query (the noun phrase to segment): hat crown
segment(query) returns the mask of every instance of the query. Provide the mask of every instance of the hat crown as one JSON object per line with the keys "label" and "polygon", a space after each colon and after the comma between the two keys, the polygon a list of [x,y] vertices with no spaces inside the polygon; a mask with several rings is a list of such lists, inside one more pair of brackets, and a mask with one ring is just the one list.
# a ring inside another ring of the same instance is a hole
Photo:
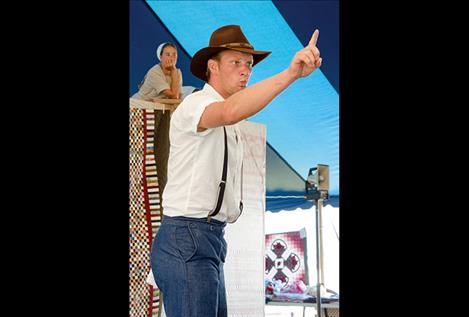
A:
{"label": "hat crown", "polygon": [[243,33],[239,25],[228,25],[222,27],[218,29],[213,32],[209,42],[209,47],[243,47],[254,48],[249,42]]}
{"label": "hat crown", "polygon": [[195,53],[191,60],[190,67],[191,72],[197,77],[205,81],[208,81],[207,74],[207,64],[208,60],[218,53],[225,50],[231,50],[251,54],[253,57],[253,62],[252,67],[268,56],[272,52],[266,51],[256,51],[252,45],[249,42],[241,30],[240,25],[226,25],[215,30],[212,34],[209,41],[209,46],[201,49]]}

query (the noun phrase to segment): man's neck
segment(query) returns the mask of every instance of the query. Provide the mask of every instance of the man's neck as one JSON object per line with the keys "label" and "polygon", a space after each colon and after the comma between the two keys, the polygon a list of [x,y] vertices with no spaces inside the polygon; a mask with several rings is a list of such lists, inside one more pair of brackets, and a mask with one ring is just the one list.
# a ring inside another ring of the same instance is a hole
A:
{"label": "man's neck", "polygon": [[215,91],[221,95],[224,99],[228,99],[226,98],[230,97],[230,94],[222,89],[222,87],[219,83],[215,81],[210,79],[208,82],[209,85],[215,89]]}

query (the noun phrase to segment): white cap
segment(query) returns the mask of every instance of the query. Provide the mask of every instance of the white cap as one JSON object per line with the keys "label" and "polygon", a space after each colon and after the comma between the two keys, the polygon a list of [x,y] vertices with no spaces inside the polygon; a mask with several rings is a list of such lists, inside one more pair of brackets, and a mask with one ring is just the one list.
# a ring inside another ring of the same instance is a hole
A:
{"label": "white cap", "polygon": [[161,54],[161,51],[164,45],[168,43],[164,42],[162,43],[158,46],[158,47],[156,52],[158,60],[162,61],[161,60],[160,58]]}

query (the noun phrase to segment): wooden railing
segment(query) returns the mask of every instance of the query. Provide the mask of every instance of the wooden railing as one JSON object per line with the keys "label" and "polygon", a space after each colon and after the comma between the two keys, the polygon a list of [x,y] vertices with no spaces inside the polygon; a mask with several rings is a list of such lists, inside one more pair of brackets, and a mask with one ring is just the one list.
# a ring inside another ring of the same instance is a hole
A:
{"label": "wooden railing", "polygon": [[181,102],[183,100],[179,99],[153,99],[153,101],[146,101],[133,98],[129,98],[129,103],[131,108],[148,109],[156,110],[160,110],[164,111],[168,110],[172,113]]}

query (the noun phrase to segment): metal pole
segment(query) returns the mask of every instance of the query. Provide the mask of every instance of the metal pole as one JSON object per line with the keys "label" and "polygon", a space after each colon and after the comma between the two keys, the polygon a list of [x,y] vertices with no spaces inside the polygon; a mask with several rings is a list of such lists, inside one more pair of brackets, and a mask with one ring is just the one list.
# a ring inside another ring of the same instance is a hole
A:
{"label": "metal pole", "polygon": [[324,269],[324,265],[323,240],[323,219],[322,215],[323,199],[319,199],[318,202],[319,202],[318,206],[319,214],[319,225],[320,245],[320,264],[321,282],[321,286],[325,289]]}
{"label": "metal pole", "polygon": [[321,249],[320,245],[321,243],[320,230],[319,225],[320,227],[320,212],[319,203],[320,199],[315,199],[316,211],[316,260],[317,276],[317,280],[316,303],[316,308],[317,312],[316,316],[319,317],[323,316],[322,315],[321,308],[321,294],[320,290],[321,284]]}

